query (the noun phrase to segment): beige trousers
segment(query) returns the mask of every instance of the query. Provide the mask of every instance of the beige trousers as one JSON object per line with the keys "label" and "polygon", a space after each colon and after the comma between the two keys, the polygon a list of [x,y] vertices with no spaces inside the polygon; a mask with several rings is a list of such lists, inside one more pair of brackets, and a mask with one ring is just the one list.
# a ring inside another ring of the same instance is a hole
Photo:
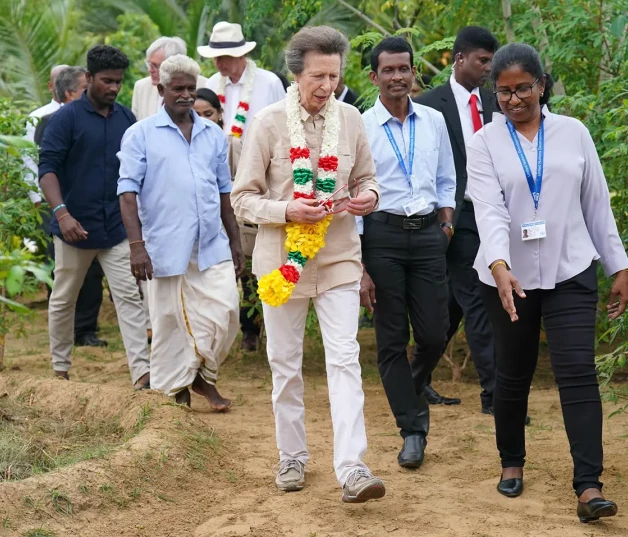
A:
{"label": "beige trousers", "polygon": [[239,330],[239,297],[233,261],[225,261],[200,272],[197,264],[191,261],[185,275],[155,278],[148,282],[149,307],[153,334],[151,354],[151,387],[169,395],[173,395],[191,385],[198,374],[211,385],[216,382],[219,368],[226,357]]}
{"label": "beige trousers", "polygon": [[76,248],[54,237],[55,257],[54,284],[49,303],[49,326],[50,348],[54,371],[69,371],[71,364],[71,354],[73,345],[75,305],[87,271],[94,258],[97,258],[103,270],[112,293],[119,325],[129,364],[133,384],[149,371],[149,356],[146,335],[146,321],[138,288],[130,269],[130,253],[129,244],[126,240],[110,249],[97,250]]}

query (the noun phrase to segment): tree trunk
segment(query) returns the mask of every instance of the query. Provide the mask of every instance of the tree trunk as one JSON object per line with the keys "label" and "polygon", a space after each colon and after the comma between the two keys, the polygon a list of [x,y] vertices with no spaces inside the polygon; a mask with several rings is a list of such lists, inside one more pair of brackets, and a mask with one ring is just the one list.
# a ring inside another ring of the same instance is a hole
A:
{"label": "tree trunk", "polygon": [[[542,17],[540,9],[537,4],[532,7],[535,17],[532,22],[533,31],[539,36],[539,50],[540,54],[544,59],[545,72],[551,74],[553,65],[550,57],[547,52],[549,45],[549,41],[547,33],[541,26],[542,21]],[[561,80],[555,80],[553,90],[555,95],[566,95],[565,88]]]}
{"label": "tree trunk", "polygon": [[515,41],[515,35],[511,19],[512,15],[511,3],[510,0],[502,0],[502,8],[505,30],[508,42],[511,43]]}
{"label": "tree trunk", "polygon": [[4,366],[5,346],[5,341],[6,335],[4,334],[0,334],[0,371],[4,370]]}

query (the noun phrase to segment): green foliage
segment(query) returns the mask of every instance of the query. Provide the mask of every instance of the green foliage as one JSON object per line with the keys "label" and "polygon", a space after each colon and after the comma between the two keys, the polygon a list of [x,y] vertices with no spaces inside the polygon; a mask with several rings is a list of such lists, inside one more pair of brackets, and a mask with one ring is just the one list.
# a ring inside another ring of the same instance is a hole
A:
{"label": "green foliage", "polygon": [[130,65],[126,72],[121,90],[118,96],[118,102],[130,108],[131,107],[133,90],[136,81],[149,75],[145,63],[145,50],[153,41],[159,37],[159,31],[157,27],[148,16],[132,13],[126,13],[118,17],[118,31],[108,36],[105,41],[108,45],[117,47],[125,53],[129,59]]}
{"label": "green foliage", "polygon": [[45,282],[51,285],[50,270],[42,261],[41,256],[36,255],[37,244],[45,244],[47,239],[41,229],[40,209],[33,204],[28,196],[33,186],[25,180],[25,168],[23,158],[27,153],[33,155],[32,145],[20,138],[25,133],[27,118],[14,109],[10,101],[0,99],[0,132],[7,134],[0,138],[0,367],[2,362],[4,336],[11,328],[19,333],[23,330],[23,321],[30,311],[16,300],[17,296],[28,295],[36,291],[39,282]]}

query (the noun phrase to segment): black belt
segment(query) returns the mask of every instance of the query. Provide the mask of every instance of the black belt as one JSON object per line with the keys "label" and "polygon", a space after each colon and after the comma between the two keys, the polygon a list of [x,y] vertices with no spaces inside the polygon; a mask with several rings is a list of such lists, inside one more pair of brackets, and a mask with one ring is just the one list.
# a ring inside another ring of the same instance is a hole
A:
{"label": "black belt", "polygon": [[406,217],[385,212],[381,211],[372,213],[366,217],[377,221],[393,225],[408,230],[418,230],[423,229],[433,224],[437,221],[437,214],[435,211],[426,215],[415,215],[410,217]]}

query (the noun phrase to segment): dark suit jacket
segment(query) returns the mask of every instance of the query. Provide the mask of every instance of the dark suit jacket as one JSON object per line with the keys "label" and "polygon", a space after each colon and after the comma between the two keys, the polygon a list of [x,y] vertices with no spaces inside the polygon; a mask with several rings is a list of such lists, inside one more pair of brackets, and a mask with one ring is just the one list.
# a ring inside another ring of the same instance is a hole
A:
{"label": "dark suit jacket", "polygon": [[[456,191],[456,208],[454,216],[454,224],[455,224],[464,201],[464,195],[467,183],[466,158],[466,151],[460,118],[454,95],[449,80],[446,83],[420,95],[414,100],[418,103],[430,107],[442,113],[445,119],[453,151],[457,182]],[[483,109],[483,118],[484,124],[491,122],[493,112],[497,111],[494,94],[480,87],[480,92]]]}
{"label": "dark suit jacket", "polygon": [[54,113],[53,114],[49,114],[42,117],[37,124],[34,135],[34,141],[39,147],[42,141],[45,129],[50,119]]}
{"label": "dark suit jacket", "polygon": [[344,102],[350,105],[356,106],[355,104],[358,98],[358,96],[355,91],[350,88],[349,87],[347,93],[344,98]]}

